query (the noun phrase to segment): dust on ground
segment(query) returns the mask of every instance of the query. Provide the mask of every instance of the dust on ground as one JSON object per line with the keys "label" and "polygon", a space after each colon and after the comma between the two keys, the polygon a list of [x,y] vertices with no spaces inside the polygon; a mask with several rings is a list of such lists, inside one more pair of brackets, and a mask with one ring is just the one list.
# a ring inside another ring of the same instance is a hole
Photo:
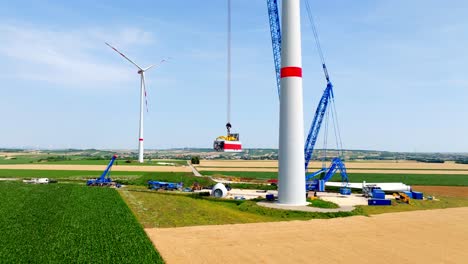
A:
{"label": "dust on ground", "polygon": [[419,191],[424,193],[424,195],[444,196],[451,197],[468,197],[468,187],[464,186],[412,186],[413,191]]}
{"label": "dust on ground", "polygon": [[190,227],[158,229],[154,228],[145,230],[167,263],[306,263],[310,262],[321,263],[374,263],[378,261],[388,263],[464,263],[468,257],[466,246],[468,239],[468,226],[465,221],[468,216],[468,207],[384,214],[370,217],[360,216],[322,220],[299,221]]}

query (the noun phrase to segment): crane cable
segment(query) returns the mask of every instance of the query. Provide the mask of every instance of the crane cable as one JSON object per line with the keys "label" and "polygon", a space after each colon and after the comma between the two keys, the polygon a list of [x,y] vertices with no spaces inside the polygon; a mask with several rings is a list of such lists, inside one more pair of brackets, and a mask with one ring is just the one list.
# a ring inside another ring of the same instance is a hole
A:
{"label": "crane cable", "polygon": [[[227,0],[227,124],[230,124],[231,114],[231,0]],[[228,128],[228,132],[229,134],[229,130]]]}
{"label": "crane cable", "polygon": [[315,24],[315,22],[313,18],[310,6],[308,0],[305,0],[306,11],[307,11],[308,16],[312,29],[315,40],[316,45],[322,65],[322,67],[328,83],[329,81],[329,77],[325,62],[324,56],[323,53],[319,39],[317,31]]}
{"label": "crane cable", "polygon": [[[315,40],[316,46],[322,65],[323,70],[327,81],[327,85],[331,84],[323,53],[315,24],[309,2],[308,0],[304,0],[307,13],[313,33]],[[332,91],[331,98],[331,109],[332,107],[331,113],[337,149],[339,153],[339,157],[344,158],[343,153],[343,147],[338,119],[337,114],[335,102],[333,93]],[[326,128],[325,132],[328,133],[328,113],[326,116]],[[324,147],[326,148],[327,136],[325,134]],[[325,154],[326,156],[326,149],[325,148]]]}

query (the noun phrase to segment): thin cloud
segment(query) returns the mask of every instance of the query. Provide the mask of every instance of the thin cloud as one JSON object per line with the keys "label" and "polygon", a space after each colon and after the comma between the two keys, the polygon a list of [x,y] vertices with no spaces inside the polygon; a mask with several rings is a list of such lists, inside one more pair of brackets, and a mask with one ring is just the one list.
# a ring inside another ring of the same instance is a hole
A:
{"label": "thin cloud", "polygon": [[29,26],[2,24],[0,28],[0,34],[2,38],[0,45],[0,67],[8,70],[3,76],[7,75],[11,78],[52,83],[70,87],[111,87],[111,85],[103,85],[103,83],[114,84],[133,80],[133,75],[126,64],[118,64],[108,61],[115,55],[110,52],[106,53],[107,49],[103,41],[113,41],[123,47],[134,45],[146,45],[154,42],[153,34],[137,28],[125,28],[112,32],[98,28],[84,29],[73,31],[63,31],[46,29]]}

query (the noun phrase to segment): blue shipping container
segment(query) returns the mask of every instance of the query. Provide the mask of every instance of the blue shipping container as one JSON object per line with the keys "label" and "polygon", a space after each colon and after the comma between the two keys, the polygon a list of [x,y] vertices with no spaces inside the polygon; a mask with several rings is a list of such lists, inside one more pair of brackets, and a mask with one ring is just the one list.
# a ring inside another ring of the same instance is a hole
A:
{"label": "blue shipping container", "polygon": [[372,198],[377,199],[385,199],[385,193],[382,191],[373,191],[372,194]]}
{"label": "blue shipping container", "polygon": [[318,191],[323,192],[325,191],[325,181],[323,180],[319,180],[318,183]]}
{"label": "blue shipping container", "polygon": [[266,196],[266,200],[269,201],[274,201],[274,194],[267,194]]}
{"label": "blue shipping container", "polygon": [[413,198],[412,193],[411,191],[404,191],[405,194],[408,195],[409,198]]}
{"label": "blue shipping container", "polygon": [[343,187],[341,188],[340,189],[340,194],[343,195],[349,195],[351,194],[351,190],[352,189]]}
{"label": "blue shipping container", "polygon": [[369,199],[368,201],[368,205],[371,206],[387,206],[391,205],[391,200],[387,199]]}
{"label": "blue shipping container", "polygon": [[413,199],[415,199],[422,200],[423,198],[423,193],[421,192],[417,192],[413,191],[412,194]]}

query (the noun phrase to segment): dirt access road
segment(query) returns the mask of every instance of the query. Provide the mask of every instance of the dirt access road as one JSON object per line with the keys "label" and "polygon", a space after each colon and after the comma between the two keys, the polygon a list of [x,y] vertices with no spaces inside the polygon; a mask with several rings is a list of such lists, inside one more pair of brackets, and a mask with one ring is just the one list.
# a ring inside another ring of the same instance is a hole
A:
{"label": "dirt access road", "polygon": [[370,217],[361,216],[323,220],[299,221],[209,226],[157,229],[145,229],[167,263],[328,263],[374,263],[378,262],[393,263],[465,263],[468,258],[466,247],[468,240],[468,226],[466,222],[468,215],[468,208],[458,208],[383,214]]}

